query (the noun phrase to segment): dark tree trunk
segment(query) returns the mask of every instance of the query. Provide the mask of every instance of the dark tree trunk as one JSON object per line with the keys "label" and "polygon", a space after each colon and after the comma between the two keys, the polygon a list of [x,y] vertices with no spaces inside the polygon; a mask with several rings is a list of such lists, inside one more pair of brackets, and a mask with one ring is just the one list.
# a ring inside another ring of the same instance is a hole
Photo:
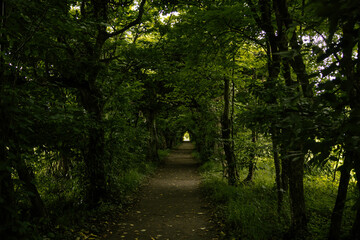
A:
{"label": "dark tree trunk", "polygon": [[[10,119],[8,110],[9,106],[9,97],[5,90],[5,86],[7,81],[8,76],[5,74],[7,66],[4,61],[3,54],[0,54],[0,198],[1,202],[0,207],[0,239],[5,239],[9,238],[16,239],[17,232],[15,228],[17,220],[17,211],[15,203],[15,198],[13,182],[11,175],[11,169],[12,163],[8,157],[7,148],[9,141],[9,124]],[[5,0],[0,0],[0,16],[1,14],[0,37],[1,41],[0,46],[0,52],[6,52],[7,44],[6,37],[3,36],[3,30],[5,27]]]}
{"label": "dark tree trunk", "polygon": [[[360,121],[360,80],[359,76],[360,64],[358,60],[353,60],[354,48],[358,43],[358,49],[360,49],[359,45],[359,41],[356,37],[358,33],[358,29],[356,29],[356,19],[350,17],[342,27],[343,32],[343,36],[341,44],[343,48],[343,58],[340,63],[342,69],[342,73],[346,76],[346,80],[345,84],[349,98],[351,112],[347,123],[348,129],[346,133],[345,132],[346,137],[344,149],[345,149],[345,158],[349,158],[350,165],[349,171],[355,166],[357,181],[360,173],[360,155],[359,142],[355,139],[359,139],[359,131],[357,128]],[[353,227],[351,231],[352,239],[360,239],[360,217],[359,208],[360,199],[358,199],[357,206],[357,211]],[[357,183],[359,191],[360,190],[359,181]]]}
{"label": "dark tree trunk", "polygon": [[[352,227],[351,234],[351,239],[354,240],[360,240],[360,208],[358,205],[357,210],[355,220]],[[358,204],[359,206],[359,203]]]}
{"label": "dark tree trunk", "polygon": [[[356,205],[357,203],[356,209],[357,207],[355,219],[353,224],[351,232],[351,236],[353,240],[360,240],[360,199],[358,199]],[[360,162],[358,157],[355,164],[356,177],[357,181],[357,186],[359,193],[360,191],[360,182],[359,184],[360,178]]]}
{"label": "dark tree trunk", "polygon": [[89,113],[90,117],[93,122],[88,130],[88,144],[85,153],[84,159],[86,166],[87,180],[88,178],[89,184],[87,190],[86,200],[90,208],[95,207],[99,204],[100,200],[106,198],[106,183],[105,178],[104,155],[104,130],[102,122],[102,112],[103,110],[102,97],[99,90],[94,86],[92,86],[85,90],[81,91],[82,95],[82,102],[84,107]]}
{"label": "dark tree trunk", "polygon": [[236,185],[237,177],[237,170],[235,158],[234,154],[232,150],[232,146],[231,141],[232,143],[233,139],[231,139],[231,133],[230,110],[230,81],[229,79],[225,77],[224,80],[224,110],[222,118],[222,130],[223,146],[225,154],[225,158],[227,165],[228,184],[231,185]]}
{"label": "dark tree trunk", "polygon": [[12,155],[16,156],[15,163],[15,168],[18,174],[19,178],[23,183],[23,185],[27,192],[30,193],[28,196],[31,202],[31,213],[34,218],[39,218],[46,217],[47,214],[45,206],[42,200],[35,184],[34,183],[34,174],[33,174],[31,169],[27,167],[25,161],[21,157],[20,150],[15,148]]}
{"label": "dark tree trunk", "polygon": [[93,128],[89,129],[89,140],[88,147],[87,151],[85,155],[85,161],[89,183],[89,187],[87,193],[87,201],[90,207],[94,207],[98,205],[101,199],[104,199],[106,196],[106,183],[105,179],[104,158],[104,131],[101,126],[98,128]]}
{"label": "dark tree trunk", "polygon": [[[0,153],[0,162],[1,166],[0,173],[0,197],[1,201],[0,208],[0,239],[6,239],[6,237],[13,237],[13,240],[16,233],[12,230],[15,225],[17,213],[15,202],[13,182],[11,176],[10,168],[11,164],[7,156],[4,143],[3,138],[5,138],[4,132],[2,130],[1,134]],[[1,122],[2,124],[5,122]]]}
{"label": "dark tree trunk", "polygon": [[[120,29],[109,34],[107,30],[106,24],[97,24],[100,23],[105,23],[109,22],[108,9],[109,0],[93,0],[88,3],[82,2],[81,7],[82,18],[86,19],[89,15],[92,22],[95,18],[96,29],[93,45],[89,42],[84,42],[88,49],[88,54],[86,58],[85,70],[86,76],[78,81],[82,84],[77,88],[80,92],[82,104],[85,109],[88,113],[92,121],[92,125],[88,130],[88,143],[84,158],[87,176],[89,182],[86,199],[90,207],[94,207],[98,205],[101,199],[104,199],[106,195],[106,184],[104,160],[104,138],[105,136],[102,121],[102,117],[104,104],[104,100],[100,90],[96,84],[97,77],[102,68],[101,60],[103,57],[103,47],[107,39],[118,36],[134,26],[140,23],[144,11],[144,7],[146,0],[142,0],[139,6],[138,16],[132,21],[128,23]],[[87,4],[92,11],[86,11]],[[80,79],[75,74],[74,79]]]}
{"label": "dark tree trunk", "polygon": [[[360,240],[360,199],[357,199],[356,208],[356,214],[355,218],[351,231],[351,236],[353,240]],[[360,192],[360,156],[359,152],[357,152],[357,156],[355,156],[354,161],[355,170],[356,174],[357,186],[358,191]]]}
{"label": "dark tree trunk", "polygon": [[62,144],[61,148],[60,148],[58,164],[57,165],[57,169],[61,174],[63,176],[67,176],[68,173],[72,165],[71,163],[71,159],[69,158],[69,154],[71,150],[69,148],[66,144]]}
{"label": "dark tree trunk", "polygon": [[290,233],[292,238],[297,239],[301,239],[306,234],[307,230],[307,221],[305,204],[304,189],[303,183],[304,165],[304,157],[300,151],[299,151],[301,155],[297,156],[293,158],[289,159],[289,192],[290,196],[291,218],[291,226]]}
{"label": "dark tree trunk", "polygon": [[253,179],[254,172],[255,166],[255,159],[256,155],[255,153],[256,133],[253,129],[252,132],[252,141],[253,145],[251,151],[249,164],[248,169],[248,174],[246,178],[245,178],[243,182],[251,182]]}
{"label": "dark tree trunk", "polygon": [[290,170],[289,169],[289,160],[290,159],[286,158],[286,152],[285,148],[283,144],[282,144],[279,146],[280,150],[279,149],[280,153],[281,173],[281,185],[284,192],[288,192],[289,186],[289,178],[288,174]]}
{"label": "dark tree trunk", "polygon": [[276,129],[272,129],[272,136],[273,154],[275,170],[275,178],[277,189],[277,197],[278,209],[277,207],[278,212],[280,212],[282,208],[283,198],[283,192],[284,192],[281,179],[281,167],[279,155],[279,147],[277,141],[277,131]]}
{"label": "dark tree trunk", "polygon": [[170,129],[166,128],[164,133],[163,134],[163,135],[165,139],[165,146],[166,144],[165,148],[172,149],[174,146],[175,141],[176,143],[176,138],[177,134],[171,131]]}
{"label": "dark tree trunk", "polygon": [[[291,30],[293,23],[293,21],[288,11],[287,0],[273,0],[273,4],[274,8],[279,32],[280,44],[280,51],[288,51],[288,46],[291,46],[291,49],[297,53],[291,58],[283,58],[282,60],[284,72],[284,77],[286,81],[286,85],[290,88],[293,84],[293,80],[292,82],[288,61],[290,63],[297,77],[297,80],[301,87],[303,96],[310,99],[313,95],[309,83],[308,75],[305,66],[301,53],[301,46],[298,42],[296,29]],[[302,149],[297,149],[302,143],[296,140],[297,136],[292,136],[292,140],[294,141],[293,147],[290,147],[290,152],[299,153],[299,155],[294,158],[287,159],[289,171],[288,173],[289,177],[289,187],[291,207],[291,217],[292,215],[291,232],[292,236],[296,238],[301,238],[303,234],[306,234],[307,230],[307,223],[303,182],[304,155],[301,153]],[[287,39],[287,32],[292,31],[292,35],[291,39]]]}
{"label": "dark tree trunk", "polygon": [[148,161],[155,162],[159,162],[160,159],[158,153],[158,139],[156,123],[155,111],[153,110],[149,110],[147,115],[147,124],[149,133],[148,148],[147,157]]}
{"label": "dark tree trunk", "polygon": [[[355,132],[351,127],[348,133],[348,142],[345,146],[345,151],[350,152],[352,163],[355,170],[356,175],[355,175],[357,182],[357,188],[360,193],[360,151],[358,144],[360,143],[353,140],[359,137],[359,131]],[[360,240],[360,196],[356,203],[356,214],[354,222],[351,231],[351,239],[356,240]],[[351,106],[352,111],[350,115],[350,119],[349,123],[353,126],[359,125],[360,119],[360,102],[359,104],[360,99],[355,98]],[[357,89],[360,91],[360,83],[358,83]],[[348,150],[346,145],[350,145]]]}
{"label": "dark tree trunk", "polygon": [[351,156],[348,156],[348,152],[345,157],[343,167],[342,165],[340,180],[338,188],[338,191],[334,208],[331,217],[331,222],[328,237],[329,240],[338,240],[340,237],[340,235],[343,212],[345,205],[348,187],[349,182],[350,178],[351,164]]}

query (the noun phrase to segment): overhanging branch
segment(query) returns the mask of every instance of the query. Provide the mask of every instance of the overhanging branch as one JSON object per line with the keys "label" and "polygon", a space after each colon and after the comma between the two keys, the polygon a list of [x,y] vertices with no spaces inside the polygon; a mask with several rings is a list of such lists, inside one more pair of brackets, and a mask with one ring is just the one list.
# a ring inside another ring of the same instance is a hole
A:
{"label": "overhanging branch", "polygon": [[144,13],[144,6],[146,2],[146,0],[142,0],[139,7],[139,13],[136,19],[125,26],[121,29],[113,32],[112,33],[108,33],[108,37],[113,37],[123,33],[128,30],[132,27],[137,25],[140,24],[142,17]]}

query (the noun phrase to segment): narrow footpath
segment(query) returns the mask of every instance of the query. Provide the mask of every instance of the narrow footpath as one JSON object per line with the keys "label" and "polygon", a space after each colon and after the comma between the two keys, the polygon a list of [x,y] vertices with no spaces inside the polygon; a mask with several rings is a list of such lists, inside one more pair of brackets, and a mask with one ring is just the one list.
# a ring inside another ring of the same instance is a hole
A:
{"label": "narrow footpath", "polygon": [[201,195],[199,187],[200,181],[200,177],[196,170],[197,164],[191,154],[194,147],[191,143],[184,142],[176,149],[172,151],[165,161],[165,163],[150,180],[149,183],[141,192],[140,200],[119,224],[119,229],[108,239],[113,240],[129,239],[134,240],[162,239],[179,240],[213,240],[218,239],[214,231],[214,227],[210,221],[210,216],[205,202],[201,199]]}

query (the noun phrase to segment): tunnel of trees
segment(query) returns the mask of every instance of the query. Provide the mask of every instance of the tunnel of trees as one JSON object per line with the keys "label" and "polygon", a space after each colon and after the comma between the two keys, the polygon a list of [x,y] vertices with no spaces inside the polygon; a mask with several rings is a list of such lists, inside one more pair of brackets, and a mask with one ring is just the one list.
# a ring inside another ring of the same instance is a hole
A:
{"label": "tunnel of trees", "polygon": [[[309,202],[306,181],[312,177],[325,178],[320,187],[333,186],[330,203],[317,199],[319,208],[326,208],[328,213],[318,225],[325,225],[328,239],[350,238],[360,240],[360,186],[358,182],[360,171],[360,5],[358,0],[225,0],[168,1],[162,0],[61,0],[1,0],[0,63],[0,221],[1,239],[34,239],[52,229],[60,228],[67,220],[66,213],[98,209],[109,203],[123,204],[129,191],[142,174],[147,175],[152,167],[161,162],[163,151],[172,148],[182,141],[184,133],[188,131],[202,163],[211,161],[221,164],[221,174],[228,185],[235,187],[256,181],[256,172],[261,170],[257,162],[266,160],[273,170],[272,186],[273,198],[277,205],[276,210],[287,239],[294,238],[302,239],[312,231],[316,210]],[[56,239],[56,234],[49,234],[48,239]]]}

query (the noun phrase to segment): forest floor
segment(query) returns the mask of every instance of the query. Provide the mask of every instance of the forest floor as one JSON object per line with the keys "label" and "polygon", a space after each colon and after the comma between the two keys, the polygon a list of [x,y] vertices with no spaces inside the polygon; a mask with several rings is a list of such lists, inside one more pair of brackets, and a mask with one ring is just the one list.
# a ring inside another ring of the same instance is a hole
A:
{"label": "forest floor", "polygon": [[160,167],[156,173],[143,188],[140,193],[139,200],[128,213],[119,219],[118,227],[113,231],[114,233],[106,239],[112,240],[129,239],[136,240],[158,239],[195,240],[213,240],[218,239],[215,224],[211,222],[210,210],[209,206],[204,200],[201,195],[200,184],[201,179],[197,171],[198,164],[192,155],[194,147],[191,143],[184,142],[178,148],[173,150],[165,160],[164,165]]}

